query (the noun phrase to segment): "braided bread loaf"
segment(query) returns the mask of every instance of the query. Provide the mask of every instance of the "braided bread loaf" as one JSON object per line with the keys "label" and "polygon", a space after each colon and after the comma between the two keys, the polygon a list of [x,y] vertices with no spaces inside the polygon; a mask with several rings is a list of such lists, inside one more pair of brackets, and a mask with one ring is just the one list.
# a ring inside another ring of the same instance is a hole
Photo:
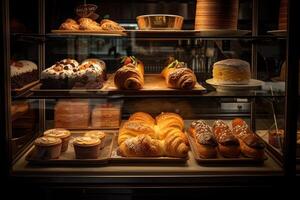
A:
{"label": "braided bread loaf", "polygon": [[155,125],[155,121],[150,115],[146,113],[139,112],[132,115],[127,122],[125,122],[119,132],[118,142],[119,146],[119,153],[123,156],[131,157],[134,156],[159,156],[182,157],[186,157],[189,149],[187,139],[184,133],[182,132],[184,127],[184,123],[181,117],[174,113],[163,113],[156,117],[156,121],[157,125]]}

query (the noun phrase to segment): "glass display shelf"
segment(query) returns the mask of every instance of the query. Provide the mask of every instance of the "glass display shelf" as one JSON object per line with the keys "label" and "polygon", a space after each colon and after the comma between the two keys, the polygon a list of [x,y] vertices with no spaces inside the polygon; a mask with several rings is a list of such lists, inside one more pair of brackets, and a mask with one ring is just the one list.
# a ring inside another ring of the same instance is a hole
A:
{"label": "glass display shelf", "polygon": [[253,36],[250,34],[228,33],[216,32],[217,33],[211,32],[206,32],[202,33],[198,31],[192,30],[168,31],[149,31],[133,30],[128,31],[123,34],[118,34],[92,33],[87,32],[85,33],[51,33],[43,34],[21,33],[12,33],[11,35],[15,40],[22,41],[37,41],[42,42],[46,40],[47,38],[52,39],[78,38],[83,38],[98,37],[102,38],[125,39],[150,40],[169,40],[192,39],[221,40],[238,40],[242,39],[253,40],[257,41],[258,40],[271,40],[269,41],[280,39],[286,39],[286,35],[278,35],[268,34]]}

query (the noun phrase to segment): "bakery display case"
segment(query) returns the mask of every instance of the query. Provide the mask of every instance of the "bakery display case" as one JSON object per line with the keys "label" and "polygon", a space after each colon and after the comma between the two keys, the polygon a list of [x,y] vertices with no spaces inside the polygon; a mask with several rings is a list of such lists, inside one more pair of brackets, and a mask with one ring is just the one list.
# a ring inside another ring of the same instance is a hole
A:
{"label": "bakery display case", "polygon": [[[203,187],[223,184],[237,187],[241,184],[261,186],[271,183],[274,177],[295,176],[295,150],[300,147],[295,145],[296,119],[300,112],[293,112],[299,101],[298,68],[289,67],[298,64],[299,58],[294,26],[296,13],[288,4],[292,5],[295,1],[276,0],[270,9],[267,1],[249,0],[188,0],[172,1],[162,0],[124,1],[118,0],[64,1],[31,0],[30,4],[20,1],[3,1],[3,28],[5,47],[2,78],[5,82],[4,109],[3,117],[7,123],[5,127],[9,165],[9,175],[15,179],[33,183],[82,184],[82,188],[89,188],[93,184],[100,184],[109,188],[120,187],[135,188],[138,183],[144,186],[186,187]],[[244,182],[245,176],[249,182]]]}

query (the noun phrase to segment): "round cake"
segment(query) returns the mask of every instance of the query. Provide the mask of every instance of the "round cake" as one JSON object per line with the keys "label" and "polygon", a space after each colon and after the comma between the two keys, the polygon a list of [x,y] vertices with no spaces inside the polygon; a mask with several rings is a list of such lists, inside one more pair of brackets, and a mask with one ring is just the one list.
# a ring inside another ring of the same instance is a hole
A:
{"label": "round cake", "polygon": [[251,76],[250,68],[250,64],[248,62],[238,59],[225,59],[227,60],[222,60],[215,63],[214,62],[213,69],[213,78],[214,82],[218,84],[233,85],[242,85],[249,84]]}
{"label": "round cake", "polygon": [[239,1],[237,0],[197,0],[196,11],[195,26],[195,30],[200,30],[223,29],[237,30],[238,16],[238,11]]}

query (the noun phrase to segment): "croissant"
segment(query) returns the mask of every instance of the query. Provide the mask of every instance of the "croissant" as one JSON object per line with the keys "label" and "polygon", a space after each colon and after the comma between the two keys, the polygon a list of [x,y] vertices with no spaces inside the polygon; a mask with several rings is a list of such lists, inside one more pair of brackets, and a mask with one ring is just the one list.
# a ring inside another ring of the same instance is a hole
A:
{"label": "croissant", "polygon": [[159,128],[160,128],[161,132],[164,132],[164,128],[168,127],[169,128],[176,128],[180,130],[183,130],[184,126],[184,122],[182,118],[178,114],[174,113],[173,113],[165,112],[167,113],[162,113],[156,117],[156,121]]}
{"label": "croissant", "polygon": [[101,26],[96,22],[93,20],[89,18],[81,18],[77,21],[79,22],[79,26],[81,30],[96,30],[98,31],[102,30]]}
{"label": "croissant", "polygon": [[[152,116],[146,113],[141,112],[137,112],[132,115],[127,122],[125,122],[119,132],[118,142],[120,154],[124,156],[164,156],[181,157],[185,157],[189,150],[188,143],[187,139],[185,135],[182,131],[183,127],[183,122],[182,118],[178,115],[174,113],[163,113],[157,117],[157,125],[155,125],[155,121]],[[162,123],[164,119],[169,123]]]}
{"label": "croissant", "polygon": [[203,158],[213,158],[217,157],[217,148],[218,144],[212,132],[210,127],[203,121],[201,121],[203,120],[193,121],[189,129],[189,131],[193,137],[195,141],[195,145],[199,154],[200,157]]}
{"label": "croissant", "polygon": [[103,19],[102,21],[101,19],[100,25],[103,30],[112,31],[124,31],[125,29],[117,23],[111,20],[107,19]]}
{"label": "croissant", "polygon": [[144,83],[144,66],[142,62],[138,60],[134,57],[126,57],[124,62],[123,60],[123,65],[120,69],[119,68],[115,74],[114,78],[114,82],[117,88],[122,89],[140,89],[143,87]]}
{"label": "croissant", "polygon": [[62,30],[79,30],[79,25],[75,20],[68,18],[70,19],[68,19],[63,23],[60,25],[59,29]]}
{"label": "croissant", "polygon": [[142,134],[147,135],[148,135],[153,138],[155,138],[156,134],[153,126],[142,122],[140,121],[127,121],[127,123],[126,121],[120,130],[119,129],[118,144],[120,145],[126,140],[129,138],[135,137]]}
{"label": "croissant", "polygon": [[218,143],[218,147],[221,154],[222,155],[225,157],[234,158],[239,156],[240,152],[240,148],[238,139],[234,136],[228,125],[226,125],[223,121],[219,120],[218,120],[214,122],[213,127],[213,132],[215,136]]}
{"label": "croissant", "polygon": [[129,117],[128,121],[140,121],[154,126],[155,125],[155,121],[152,116],[147,113],[141,112],[137,112],[135,113]]}
{"label": "croissant", "polygon": [[167,87],[171,88],[180,89],[193,89],[197,81],[196,77],[193,71],[187,67],[185,65],[183,62],[179,62],[178,60],[175,60],[165,67],[161,73],[161,74],[165,79],[167,86]]}
{"label": "croissant", "polygon": [[264,150],[265,146],[263,142],[250,130],[247,124],[243,119],[237,118],[232,121],[233,133],[238,139],[240,143],[241,149],[242,154],[248,157],[258,159],[263,159],[264,157]]}
{"label": "croissant", "polygon": [[164,151],[163,144],[162,142],[158,140],[153,139],[148,135],[142,134],[135,137],[129,138],[119,145],[118,152],[121,156],[131,157],[158,156],[162,156],[164,155]]}
{"label": "croissant", "polygon": [[176,157],[185,157],[187,154],[189,150],[189,148],[187,145],[187,139],[185,135],[182,131],[178,129],[173,129],[171,128],[163,134],[166,137],[164,138],[160,138],[163,142],[164,140],[165,153],[167,156]]}

